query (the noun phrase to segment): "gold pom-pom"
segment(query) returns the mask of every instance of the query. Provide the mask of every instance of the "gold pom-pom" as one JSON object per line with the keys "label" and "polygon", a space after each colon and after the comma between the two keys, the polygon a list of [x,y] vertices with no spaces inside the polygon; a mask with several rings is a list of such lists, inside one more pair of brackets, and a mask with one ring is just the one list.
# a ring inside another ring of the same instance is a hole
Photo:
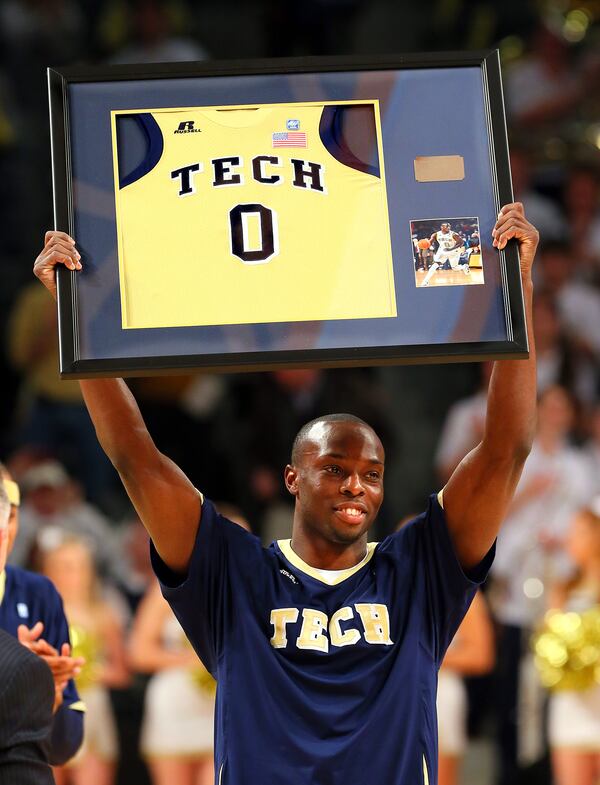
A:
{"label": "gold pom-pom", "polygon": [[[195,687],[208,696],[213,698],[216,693],[217,682],[207,670],[198,658],[194,665],[190,667],[189,672],[190,678]],[[193,649],[192,645],[185,635],[182,630],[181,640],[184,646]]]}
{"label": "gold pom-pom", "polygon": [[600,683],[600,605],[581,613],[552,610],[546,614],[542,628],[534,635],[532,643],[535,656],[535,662],[543,685],[553,691],[584,691]]}
{"label": "gold pom-pom", "polygon": [[69,630],[73,657],[84,657],[85,663],[82,667],[81,671],[75,680],[78,689],[83,690],[98,682],[100,665],[99,663],[100,649],[98,638],[80,625],[70,625]]}
{"label": "gold pom-pom", "polygon": [[201,663],[199,661],[198,665],[193,667],[190,671],[190,675],[193,683],[203,693],[211,697],[215,695],[217,682]]}

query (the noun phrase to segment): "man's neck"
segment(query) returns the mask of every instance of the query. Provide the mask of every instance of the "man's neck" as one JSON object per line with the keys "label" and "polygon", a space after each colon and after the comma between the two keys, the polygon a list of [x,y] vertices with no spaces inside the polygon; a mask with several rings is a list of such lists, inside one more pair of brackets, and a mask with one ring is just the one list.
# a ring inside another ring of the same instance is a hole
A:
{"label": "man's neck", "polygon": [[315,537],[313,533],[308,534],[302,529],[294,527],[291,542],[292,549],[305,563],[314,568],[328,570],[341,570],[351,568],[358,564],[365,558],[367,551],[367,535],[362,536],[358,541],[349,544],[333,543],[321,537]]}

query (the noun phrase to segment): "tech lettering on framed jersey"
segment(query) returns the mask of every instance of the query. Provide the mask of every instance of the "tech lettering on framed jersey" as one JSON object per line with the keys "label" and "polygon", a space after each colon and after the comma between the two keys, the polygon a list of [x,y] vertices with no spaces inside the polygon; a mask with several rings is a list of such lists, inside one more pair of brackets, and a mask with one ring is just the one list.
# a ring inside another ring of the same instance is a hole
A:
{"label": "tech lettering on framed jersey", "polygon": [[[123,329],[396,317],[396,302],[378,100],[118,111],[111,112],[122,323]],[[377,135],[377,161],[359,160],[334,132],[337,108],[356,105],[372,109]],[[118,124],[122,118],[133,119],[144,131],[147,154],[132,171],[120,171]]]}

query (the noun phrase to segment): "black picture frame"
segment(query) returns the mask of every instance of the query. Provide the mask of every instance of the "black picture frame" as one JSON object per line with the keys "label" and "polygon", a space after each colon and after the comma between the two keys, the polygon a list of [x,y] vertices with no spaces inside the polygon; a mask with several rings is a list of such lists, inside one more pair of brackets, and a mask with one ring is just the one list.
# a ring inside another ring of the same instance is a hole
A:
{"label": "black picture frame", "polygon": [[[513,201],[499,53],[495,50],[479,52],[332,58],[293,58],[267,60],[112,66],[76,66],[48,69],[55,228],[77,237],[78,208],[73,168],[73,144],[85,145],[86,125],[79,126],[71,94],[80,84],[91,89],[100,83],[107,89],[124,83],[128,86],[159,87],[179,79],[184,87],[189,79],[234,79],[242,88],[245,81],[263,77],[317,75],[329,78],[337,74],[361,75],[416,74],[436,80],[440,75],[468,69],[471,77],[476,69],[481,86],[481,114],[488,137],[480,143],[487,146],[489,157],[490,201],[497,213],[502,204]],[[99,376],[135,376],[187,372],[199,369],[207,371],[249,371],[309,367],[339,367],[436,362],[455,362],[528,357],[528,344],[517,245],[511,240],[504,251],[488,250],[488,255],[495,254],[491,264],[497,265],[497,290],[502,293],[495,310],[504,309],[505,336],[483,334],[476,340],[445,340],[403,343],[395,341],[393,345],[318,346],[301,348],[269,346],[268,350],[177,351],[177,333],[168,349],[126,351],[114,346],[102,347],[102,332],[97,329],[99,346],[89,355],[82,339],[87,317],[82,301],[82,282],[78,274],[60,266],[58,273],[58,297],[60,373],[62,378],[87,378]],[[94,256],[94,247],[82,248],[84,267]],[[147,330],[139,340],[154,341],[155,330]],[[103,319],[105,327],[119,317],[114,311]],[[444,216],[458,214],[450,203]],[[468,321],[468,305],[463,305],[462,319]],[[440,153],[451,152],[440,141]],[[441,288],[435,296],[443,304]],[[102,286],[102,281],[96,280],[95,287]],[[112,325],[116,335],[120,326]],[[427,215],[414,215],[422,220]],[[164,328],[179,331],[180,327]]]}

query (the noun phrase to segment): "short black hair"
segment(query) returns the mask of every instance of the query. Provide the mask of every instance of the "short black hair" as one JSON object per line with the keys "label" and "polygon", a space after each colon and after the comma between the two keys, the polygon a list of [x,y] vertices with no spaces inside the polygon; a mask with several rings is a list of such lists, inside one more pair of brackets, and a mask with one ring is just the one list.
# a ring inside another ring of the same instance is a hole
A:
{"label": "short black hair", "polygon": [[307,439],[308,434],[314,425],[319,423],[346,422],[358,424],[371,430],[374,430],[366,421],[354,415],[347,413],[335,413],[321,416],[314,419],[308,422],[301,427],[296,436],[292,445],[291,458],[292,465],[296,465],[299,458],[299,454],[304,443]]}

